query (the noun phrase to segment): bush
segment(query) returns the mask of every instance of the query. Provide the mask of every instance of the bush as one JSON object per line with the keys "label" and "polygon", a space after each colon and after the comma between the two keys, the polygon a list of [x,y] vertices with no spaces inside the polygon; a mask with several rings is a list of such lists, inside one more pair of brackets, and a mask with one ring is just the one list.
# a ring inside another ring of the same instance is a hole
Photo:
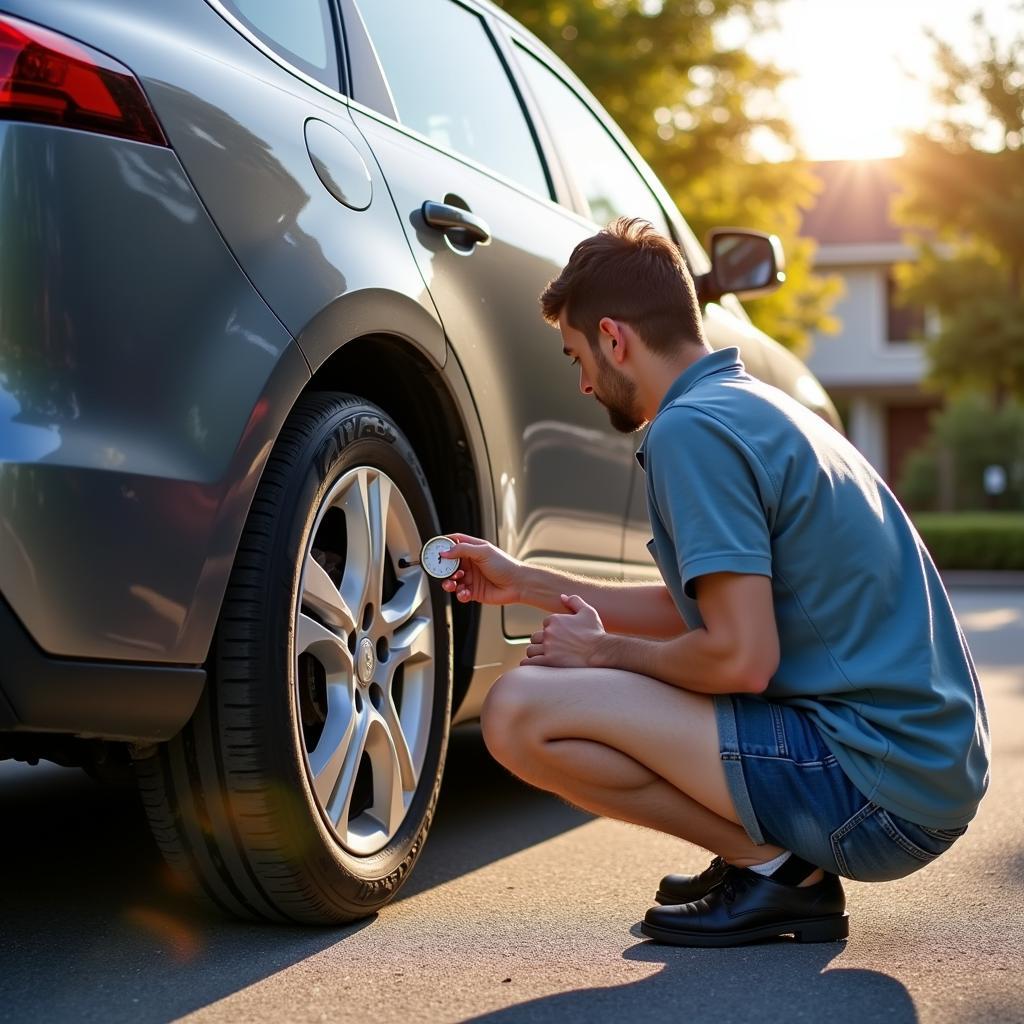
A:
{"label": "bush", "polygon": [[901,477],[898,486],[899,499],[910,509],[933,510],[938,507],[939,489],[938,461],[930,446],[912,452],[905,460]]}
{"label": "bush", "polygon": [[942,569],[999,570],[1024,570],[1024,513],[991,512],[962,514],[920,513],[914,516],[915,525],[937,566]]}
{"label": "bush", "polygon": [[[960,511],[989,509],[1024,510],[1024,405],[1010,401],[995,409],[988,399],[973,394],[966,394],[952,401],[932,421],[931,436],[925,447],[908,456],[897,490],[910,509],[933,510],[943,506],[943,473],[948,474],[946,501],[952,503],[942,509]],[[983,484],[986,467],[1000,465],[1006,474],[1006,490],[999,496],[987,496]]]}

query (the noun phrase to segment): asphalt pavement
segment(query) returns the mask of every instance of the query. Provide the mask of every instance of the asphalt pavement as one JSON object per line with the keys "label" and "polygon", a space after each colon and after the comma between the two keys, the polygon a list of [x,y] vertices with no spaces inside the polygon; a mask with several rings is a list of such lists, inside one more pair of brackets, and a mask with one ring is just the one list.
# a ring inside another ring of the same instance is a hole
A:
{"label": "asphalt pavement", "polygon": [[691,950],[653,945],[637,931],[661,873],[702,868],[708,856],[676,839],[590,816],[518,783],[488,757],[476,729],[460,729],[453,738],[438,817],[418,867],[396,901],[374,918],[342,929],[268,928],[201,916],[173,886],[151,842],[133,791],[101,787],[78,770],[0,763],[0,1020],[13,1021],[373,1022],[452,1021],[524,1022],[669,1021],[769,1024],[773,1022],[928,1024],[1024,1021],[1024,588],[956,587],[953,599],[975,656],[989,705],[994,749],[993,782],[977,820],[949,853],[911,878],[878,885],[847,883],[852,936],[845,944],[801,945],[789,940],[727,950]]}

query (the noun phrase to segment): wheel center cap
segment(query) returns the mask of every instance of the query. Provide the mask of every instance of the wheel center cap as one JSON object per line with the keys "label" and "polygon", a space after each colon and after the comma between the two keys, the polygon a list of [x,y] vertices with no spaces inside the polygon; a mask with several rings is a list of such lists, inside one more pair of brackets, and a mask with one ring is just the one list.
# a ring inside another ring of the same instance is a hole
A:
{"label": "wheel center cap", "polygon": [[358,678],[363,684],[367,684],[372,680],[376,665],[374,644],[368,637],[364,637],[359,644],[356,657]]}

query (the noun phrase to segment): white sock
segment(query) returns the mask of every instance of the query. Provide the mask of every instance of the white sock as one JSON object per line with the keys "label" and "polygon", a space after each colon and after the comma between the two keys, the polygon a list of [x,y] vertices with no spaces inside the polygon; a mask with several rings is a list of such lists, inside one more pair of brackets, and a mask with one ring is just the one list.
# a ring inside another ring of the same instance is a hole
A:
{"label": "white sock", "polygon": [[788,860],[792,855],[790,851],[785,851],[774,859],[761,864],[750,865],[748,869],[766,877],[770,876]]}

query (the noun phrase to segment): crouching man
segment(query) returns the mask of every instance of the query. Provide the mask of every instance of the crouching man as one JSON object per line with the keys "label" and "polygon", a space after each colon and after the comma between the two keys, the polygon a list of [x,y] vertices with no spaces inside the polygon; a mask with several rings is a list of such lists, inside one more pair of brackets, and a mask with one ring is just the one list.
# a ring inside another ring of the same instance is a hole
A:
{"label": "crouching man", "polygon": [[868,882],[902,878],[949,850],[975,814],[988,782],[988,733],[983,701],[969,651],[934,566],[903,509],[866,461],[840,434],[785,394],[748,376],[735,348],[712,351],[705,340],[692,280],[675,246],[643,221],[621,220],[581,243],[541,299],[544,318],[559,328],[567,357],[580,366],[579,390],[605,405],[614,427],[627,432],[651,424],[637,456],[645,471],[653,553],[665,585],[637,586],[587,581],[523,564],[482,539],[455,534],[461,567],[444,585],[460,602],[527,603],[550,612],[519,667],[497,680],[482,710],[483,734],[491,753],[514,774],[587,810],[675,835],[717,854],[700,875],[663,877],[641,930],[658,941],[682,945],[725,946],[789,933],[802,941],[833,941],[849,934],[841,876]]}

